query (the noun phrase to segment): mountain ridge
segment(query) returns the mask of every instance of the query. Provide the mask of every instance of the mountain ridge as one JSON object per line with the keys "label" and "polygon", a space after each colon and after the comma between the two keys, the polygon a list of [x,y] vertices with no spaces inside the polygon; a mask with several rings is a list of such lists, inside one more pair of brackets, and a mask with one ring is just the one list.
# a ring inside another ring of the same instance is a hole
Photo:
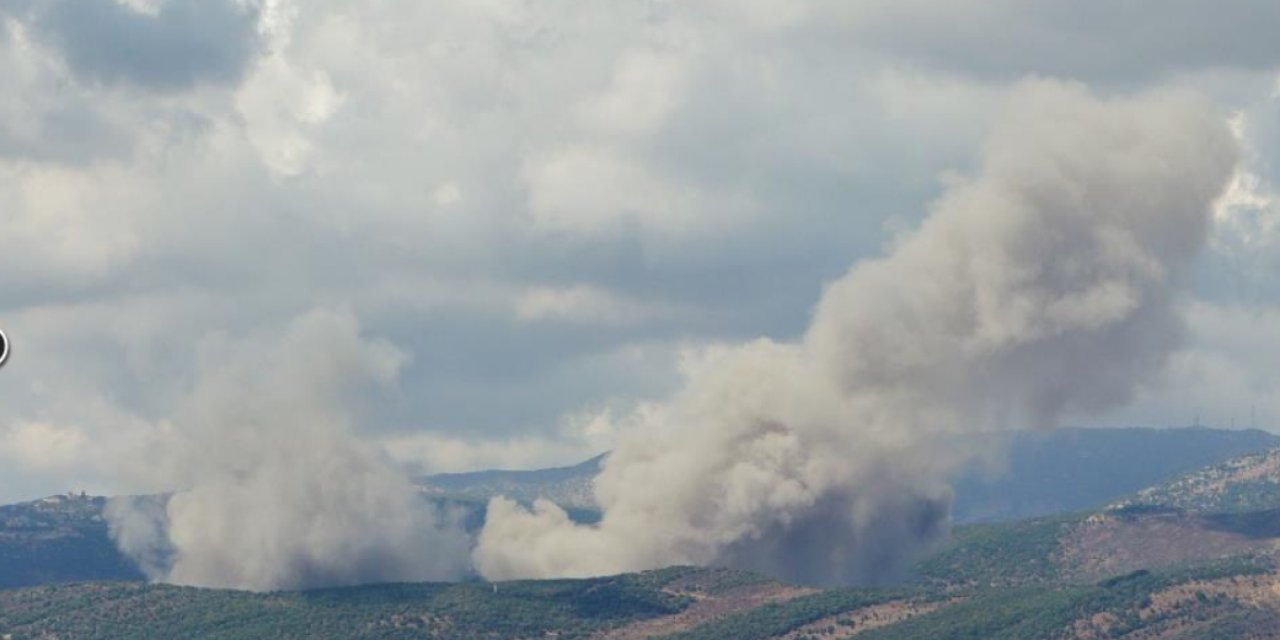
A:
{"label": "mountain ridge", "polygon": [[[951,517],[958,523],[1019,519],[1099,507],[1148,486],[1236,456],[1280,446],[1280,436],[1256,429],[1225,430],[1205,427],[1159,428],[1065,428],[1043,431],[1014,430],[982,433],[965,436],[964,446],[985,451],[1004,451],[1004,468],[970,467],[952,479],[955,496]],[[416,480],[430,494],[482,503],[500,494],[527,504],[542,496],[590,521],[590,511],[599,510],[594,498],[592,481],[608,454],[604,453],[575,465],[533,470],[492,470],[419,476]]]}

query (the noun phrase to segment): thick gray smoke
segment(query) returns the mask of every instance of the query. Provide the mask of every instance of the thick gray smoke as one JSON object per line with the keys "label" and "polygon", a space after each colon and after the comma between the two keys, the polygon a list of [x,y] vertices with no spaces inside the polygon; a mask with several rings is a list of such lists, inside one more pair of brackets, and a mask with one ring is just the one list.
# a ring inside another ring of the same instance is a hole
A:
{"label": "thick gray smoke", "polygon": [[355,320],[348,315],[321,311],[298,318],[282,338],[209,344],[201,378],[176,419],[169,439],[159,444],[148,460],[137,461],[156,486],[182,487],[167,499],[120,499],[109,505],[108,517],[115,542],[156,580],[181,584],[264,590],[373,582],[456,578],[467,570],[468,538],[447,514],[437,513],[422,500],[407,477],[349,431],[350,409],[363,388],[393,383],[404,358],[389,344],[361,339]]}
{"label": "thick gray smoke", "polygon": [[1035,81],[1015,89],[973,180],[951,186],[916,232],[900,242],[885,258],[858,264],[826,290],[802,341],[784,344],[763,339],[710,355],[689,369],[686,387],[669,403],[644,415],[635,436],[615,449],[597,481],[597,497],[605,513],[598,526],[574,525],[556,505],[539,501],[531,512],[504,498],[494,499],[473,557],[478,569],[489,578],[577,576],[636,570],[678,563],[732,565],[811,582],[874,582],[893,578],[906,559],[937,538],[947,527],[950,493],[942,478],[967,458],[949,434],[985,429],[1052,425],[1065,416],[1084,416],[1125,402],[1143,378],[1158,369],[1181,336],[1173,298],[1184,272],[1204,242],[1212,205],[1236,163],[1232,137],[1206,103],[1190,95],[1163,93],[1125,99],[1099,100],[1079,86]]}

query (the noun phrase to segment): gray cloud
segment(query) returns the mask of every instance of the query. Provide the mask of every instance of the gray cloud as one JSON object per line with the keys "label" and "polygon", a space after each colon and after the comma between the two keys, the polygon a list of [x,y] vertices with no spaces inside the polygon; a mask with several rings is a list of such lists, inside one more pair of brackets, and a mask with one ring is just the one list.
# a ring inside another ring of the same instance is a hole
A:
{"label": "gray cloud", "polygon": [[239,81],[258,52],[257,24],[258,14],[255,5],[229,0],[163,0],[153,15],[112,0],[51,0],[35,5],[35,23],[40,33],[56,44],[74,73],[80,78],[106,84],[127,84],[155,90],[168,91],[185,89],[201,83],[233,84]]}
{"label": "gray cloud", "polygon": [[1148,83],[1154,77],[1199,69],[1234,68],[1272,70],[1280,63],[1280,46],[1265,27],[1280,21],[1280,7],[1265,0],[1229,0],[1208,5],[1194,0],[1178,0],[1157,3],[1062,0],[1029,5],[1011,0],[945,2],[910,0],[906,2],[875,2],[841,6],[831,11],[844,16],[845,24],[879,49],[904,58],[966,74],[1017,77],[1030,74],[1087,78],[1095,82]]}

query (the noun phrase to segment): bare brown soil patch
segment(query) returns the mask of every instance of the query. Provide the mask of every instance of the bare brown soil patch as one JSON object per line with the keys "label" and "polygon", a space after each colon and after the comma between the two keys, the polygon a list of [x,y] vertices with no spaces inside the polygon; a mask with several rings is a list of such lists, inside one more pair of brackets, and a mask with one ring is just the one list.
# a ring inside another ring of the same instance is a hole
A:
{"label": "bare brown soil patch", "polygon": [[816,593],[816,589],[771,583],[764,583],[741,587],[717,594],[693,592],[683,592],[677,589],[666,589],[670,592],[695,598],[695,602],[678,614],[640,621],[596,636],[601,640],[638,640],[685,631],[710,621],[772,603],[785,601],[801,596]]}
{"label": "bare brown soil patch", "polygon": [[1077,526],[1062,539],[1061,547],[1054,559],[1067,575],[1077,579],[1094,580],[1117,575],[1140,569],[1155,569],[1275,548],[1276,541],[1256,538],[1216,527],[1196,516],[1172,512],[1140,516],[1096,515]]}
{"label": "bare brown soil patch", "polygon": [[[1280,611],[1280,575],[1271,574],[1256,576],[1236,576],[1213,580],[1202,580],[1183,583],[1152,594],[1147,604],[1137,611],[1137,617],[1142,622],[1141,628],[1120,636],[1115,635],[1124,622],[1112,613],[1097,614],[1088,619],[1079,620],[1073,626],[1073,638],[1085,639],[1122,637],[1131,640],[1160,640],[1177,638],[1210,622],[1219,615],[1246,608]],[[1252,638],[1265,638],[1280,637],[1280,629],[1256,631]]]}
{"label": "bare brown soil patch", "polygon": [[849,611],[813,622],[780,637],[783,640],[797,640],[803,637],[814,637],[828,639],[837,639],[850,638],[867,631],[897,623],[916,616],[934,611],[955,601],[918,602],[906,600],[901,600],[874,605]]}

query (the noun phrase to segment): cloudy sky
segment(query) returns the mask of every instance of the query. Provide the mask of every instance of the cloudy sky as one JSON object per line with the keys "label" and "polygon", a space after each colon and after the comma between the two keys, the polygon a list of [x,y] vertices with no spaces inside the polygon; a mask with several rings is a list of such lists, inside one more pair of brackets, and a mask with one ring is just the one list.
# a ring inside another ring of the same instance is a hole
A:
{"label": "cloudy sky", "polygon": [[380,353],[379,384],[362,386],[349,405],[362,435],[417,471],[570,463],[608,448],[638,406],[667,398],[702,349],[764,336],[787,341],[803,333],[824,286],[861,258],[877,256],[918,223],[946,186],[971,173],[1009,89],[1030,77],[1077,82],[1103,97],[1172,88],[1204,92],[1240,139],[1244,160],[1217,210],[1213,241],[1181,306],[1190,330],[1184,347],[1130,405],[1090,424],[1127,425],[1248,424],[1254,406],[1259,426],[1280,429],[1280,44],[1280,4],[1267,0],[1120,2],[1097,0],[830,0],[406,1],[402,0],[5,0],[0,11],[0,325],[15,344],[11,360],[0,372],[0,501],[80,488],[105,492],[149,490],[135,472],[156,440],[183,429],[194,398],[230,371],[272,370],[271,349],[308,318],[327,317]]}

